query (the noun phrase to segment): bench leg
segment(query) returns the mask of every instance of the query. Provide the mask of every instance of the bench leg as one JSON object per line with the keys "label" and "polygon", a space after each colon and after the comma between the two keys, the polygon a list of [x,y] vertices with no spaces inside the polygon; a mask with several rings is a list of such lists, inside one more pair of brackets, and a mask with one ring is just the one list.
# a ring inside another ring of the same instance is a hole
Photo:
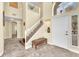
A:
{"label": "bench leg", "polygon": [[47,41],[42,42],[45,44],[47,44]]}
{"label": "bench leg", "polygon": [[47,41],[44,42],[47,44]]}
{"label": "bench leg", "polygon": [[32,44],[32,48],[33,48],[37,49],[37,46]]}
{"label": "bench leg", "polygon": [[37,49],[37,46],[35,46],[35,49]]}

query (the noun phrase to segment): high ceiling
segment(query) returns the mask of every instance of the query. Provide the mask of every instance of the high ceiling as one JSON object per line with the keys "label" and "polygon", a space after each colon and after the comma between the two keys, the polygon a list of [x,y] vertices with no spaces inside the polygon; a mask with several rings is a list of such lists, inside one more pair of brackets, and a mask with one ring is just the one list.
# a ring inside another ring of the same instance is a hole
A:
{"label": "high ceiling", "polygon": [[55,16],[57,13],[57,8],[60,6],[58,5],[62,2],[56,2],[55,6],[54,7],[54,12],[53,10]]}
{"label": "high ceiling", "polygon": [[31,3],[40,7],[42,4],[42,2],[31,2]]}

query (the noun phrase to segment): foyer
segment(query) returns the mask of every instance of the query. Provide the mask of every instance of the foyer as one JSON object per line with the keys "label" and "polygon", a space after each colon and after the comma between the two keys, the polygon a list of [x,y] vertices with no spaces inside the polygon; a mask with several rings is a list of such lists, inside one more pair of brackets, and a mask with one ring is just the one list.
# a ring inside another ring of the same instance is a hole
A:
{"label": "foyer", "polygon": [[[19,43],[19,39],[13,38],[15,39],[9,39],[5,40],[5,45],[3,46],[5,46],[4,50],[5,48],[4,53],[2,56],[3,57],[79,57],[79,54],[75,53],[63,48],[58,47],[53,45],[47,44],[42,46],[37,49],[32,48],[26,49],[25,49],[23,45]],[[44,32],[40,30],[42,29],[45,29],[43,26],[39,31],[39,33],[43,33]],[[46,34],[46,33],[45,32],[45,34]],[[15,44],[14,45],[14,43],[15,43]]]}
{"label": "foyer", "polygon": [[[0,2],[0,19],[0,56],[3,57],[79,57],[79,40],[78,36],[79,34],[79,3],[75,2],[5,2],[7,3]],[[45,41],[43,39],[39,39],[39,38],[43,38],[47,39],[46,44]],[[33,48],[36,46],[37,46],[37,49]],[[34,40],[34,44],[33,42]],[[38,41],[35,41],[36,40]]]}

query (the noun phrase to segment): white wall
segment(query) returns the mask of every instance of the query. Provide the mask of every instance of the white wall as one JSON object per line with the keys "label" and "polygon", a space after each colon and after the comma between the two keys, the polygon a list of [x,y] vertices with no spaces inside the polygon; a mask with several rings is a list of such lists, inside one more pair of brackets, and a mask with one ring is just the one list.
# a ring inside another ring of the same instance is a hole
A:
{"label": "white wall", "polygon": [[11,38],[12,38],[12,22],[10,21],[5,21],[4,32],[4,39]]}
{"label": "white wall", "polygon": [[16,27],[17,31],[17,38],[23,38],[22,34],[23,34],[22,30],[23,32],[22,23],[21,21],[17,21],[17,27],[16,25],[17,29]]}
{"label": "white wall", "polygon": [[4,44],[3,31],[3,3],[0,2],[0,56],[3,54],[4,50]]}
{"label": "white wall", "polygon": [[26,19],[27,24],[26,22],[26,28],[29,28],[33,26],[39,19],[40,15],[39,14],[34,12],[30,10],[28,10],[28,14],[27,18],[29,19]]}
{"label": "white wall", "polygon": [[22,11],[23,15],[22,13],[23,18],[22,23],[25,23],[25,25],[22,24],[22,33],[23,31],[22,35],[24,39],[25,38],[25,34],[26,24],[26,18],[27,20],[26,13],[27,7],[27,3],[23,2],[23,6],[22,9],[23,7]]}
{"label": "white wall", "polygon": [[17,18],[22,19],[22,7],[20,1],[18,4],[18,8],[14,8],[10,6],[9,7],[9,2],[5,2],[4,4],[5,16],[7,16]]}
{"label": "white wall", "polygon": [[44,20],[51,19],[52,15],[52,2],[44,2],[43,5],[43,18]]}
{"label": "white wall", "polygon": [[28,8],[28,3],[24,4],[26,5],[26,10],[25,8],[26,12],[25,10],[26,14],[24,16],[26,17],[24,17],[26,21],[25,20],[26,26],[26,30],[32,27],[40,18],[40,13],[35,12],[29,9]]}
{"label": "white wall", "polygon": [[17,23],[13,22],[12,23],[12,34],[16,34],[17,27]]}

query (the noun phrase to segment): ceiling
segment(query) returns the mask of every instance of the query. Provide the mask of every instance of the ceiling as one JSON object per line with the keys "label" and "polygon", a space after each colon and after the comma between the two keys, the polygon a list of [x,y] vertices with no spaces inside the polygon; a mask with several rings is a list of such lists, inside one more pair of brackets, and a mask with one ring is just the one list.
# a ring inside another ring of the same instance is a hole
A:
{"label": "ceiling", "polygon": [[42,4],[42,2],[31,2],[31,3],[40,7]]}

